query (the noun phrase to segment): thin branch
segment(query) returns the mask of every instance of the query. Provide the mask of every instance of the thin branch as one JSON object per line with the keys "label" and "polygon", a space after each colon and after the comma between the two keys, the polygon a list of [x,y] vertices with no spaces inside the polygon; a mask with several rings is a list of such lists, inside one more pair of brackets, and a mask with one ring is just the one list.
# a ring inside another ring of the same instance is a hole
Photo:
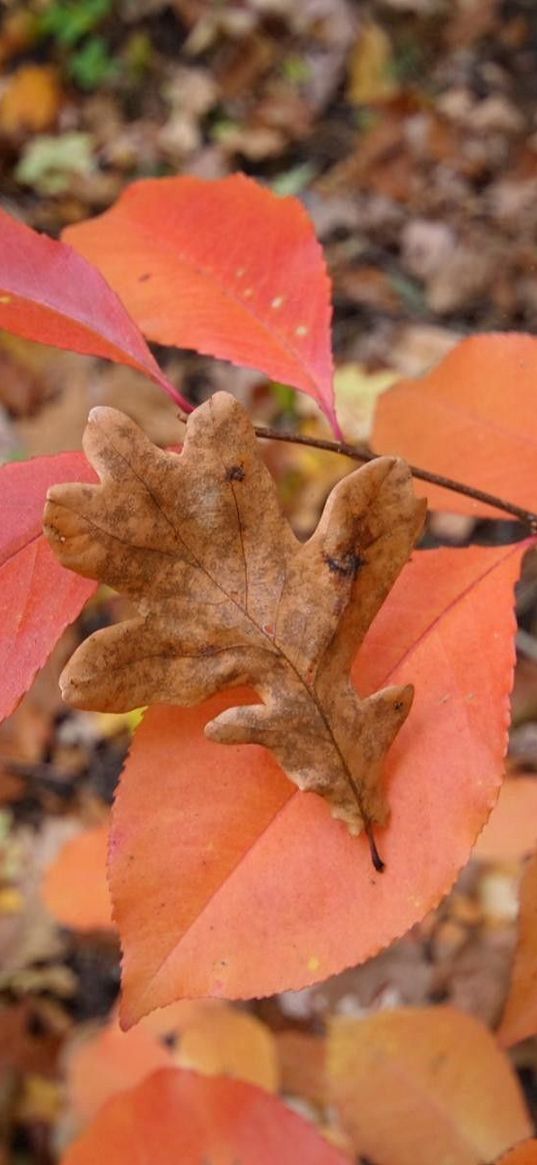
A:
{"label": "thin branch", "polygon": [[[408,464],[412,474],[415,478],[471,498],[509,514],[530,527],[532,533],[537,535],[537,514],[509,501],[445,476]],[[342,455],[363,463],[373,461],[381,455],[366,447],[361,447],[341,442],[313,437],[261,426],[254,426],[255,434],[262,439],[280,441],[314,448]],[[189,418],[183,413],[179,413],[179,419],[186,423]]]}
{"label": "thin branch", "polygon": [[[416,478],[463,495],[510,514],[522,522],[530,526],[532,533],[537,533],[537,514],[509,501],[445,476],[437,474],[413,465],[409,465],[412,475]],[[344,442],[336,442],[258,426],[254,426],[256,435],[260,438],[294,443],[340,454],[360,462],[370,462],[382,456],[368,448],[351,445]]]}

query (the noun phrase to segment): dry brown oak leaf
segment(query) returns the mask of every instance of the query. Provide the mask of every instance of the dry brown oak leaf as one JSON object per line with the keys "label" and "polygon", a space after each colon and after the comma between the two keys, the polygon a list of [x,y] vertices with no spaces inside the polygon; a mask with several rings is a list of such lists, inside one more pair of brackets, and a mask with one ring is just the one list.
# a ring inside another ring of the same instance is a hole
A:
{"label": "dry brown oak leaf", "polygon": [[181,455],[157,449],[131,419],[108,407],[91,410],[83,445],[103,484],[63,484],[50,489],[45,514],[45,533],[62,564],[84,576],[102,581],[131,598],[139,616],[93,634],[76,652],[60,678],[65,701],[83,709],[120,712],[151,703],[196,704],[225,687],[248,684],[263,702],[228,709],[205,726],[208,738],[226,743],[255,742],[270,748],[290,779],[301,789],[319,793],[354,835],[365,829],[377,869],[382,865],[374,844],[373,826],[386,824],[389,813],[380,773],[383,757],[410,710],[413,687],[392,687],[361,700],[350,681],[350,669],[356,650],[412,550],[423,523],[425,503],[415,500],[409,469],[403,461],[385,456],[351,473],[333,489],[315,533],[306,544],[299,543],[280,510],[275,484],[262,460],[253,428],[243,407],[228,393],[219,393],[191,414]]}

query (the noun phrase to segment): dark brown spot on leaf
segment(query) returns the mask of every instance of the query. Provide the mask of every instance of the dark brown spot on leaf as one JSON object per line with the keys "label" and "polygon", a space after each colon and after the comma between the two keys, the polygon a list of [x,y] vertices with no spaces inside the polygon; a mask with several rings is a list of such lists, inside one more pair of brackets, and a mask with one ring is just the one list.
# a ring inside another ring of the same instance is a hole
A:
{"label": "dark brown spot on leaf", "polygon": [[227,482],[236,481],[243,481],[245,477],[245,473],[244,468],[240,465],[233,465],[227,469],[225,477]]}
{"label": "dark brown spot on leaf", "polygon": [[326,555],[325,560],[331,572],[346,578],[355,578],[360,568],[366,564],[366,560],[354,553],[350,552],[339,559]]}

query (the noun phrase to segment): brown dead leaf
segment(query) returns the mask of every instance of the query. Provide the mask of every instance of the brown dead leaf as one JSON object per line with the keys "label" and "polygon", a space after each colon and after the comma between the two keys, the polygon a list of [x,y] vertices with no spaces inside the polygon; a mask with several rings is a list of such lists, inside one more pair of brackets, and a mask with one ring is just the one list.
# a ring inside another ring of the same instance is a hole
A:
{"label": "brown dead leaf", "polygon": [[225,710],[205,727],[209,738],[226,743],[261,743],[272,750],[292,782],[325,798],[354,835],[365,828],[380,868],[370,827],[387,822],[389,813],[380,779],[383,756],[409,712],[413,693],[411,686],[385,689],[361,701],[348,676],[356,650],[409,555],[423,521],[424,504],[416,501],[406,463],[384,457],[348,475],[333,489],[316,532],[305,545],[299,543],[281,513],[274,484],[260,456],[252,426],[242,406],[228,394],[218,393],[190,416],[182,456],[158,450],[128,417],[108,408],[92,409],[84,440],[85,451],[102,478],[102,486],[62,485],[51,489],[45,515],[45,533],[63,565],[124,592],[138,608],[139,616],[92,635],[78,650],[61,677],[62,692],[69,703],[89,709],[122,711],[151,703],[196,704],[225,687],[250,684],[263,702]]}

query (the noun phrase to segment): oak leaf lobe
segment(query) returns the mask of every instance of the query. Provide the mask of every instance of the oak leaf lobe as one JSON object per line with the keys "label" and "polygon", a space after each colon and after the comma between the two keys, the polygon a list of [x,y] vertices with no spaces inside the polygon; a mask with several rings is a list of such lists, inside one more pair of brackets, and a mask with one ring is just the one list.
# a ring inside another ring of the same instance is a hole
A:
{"label": "oak leaf lobe", "polygon": [[354,835],[366,829],[376,859],[371,825],[387,823],[389,812],[381,779],[382,758],[410,710],[413,687],[391,687],[360,700],[350,680],[350,668],[357,649],[409,555],[422,526],[425,504],[415,499],[408,466],[397,458],[381,458],[351,473],[333,489],[317,529],[306,544],[299,543],[280,510],[275,485],[260,456],[253,428],[245,411],[231,395],[220,392],[190,416],[182,454],[159,451],[130,419],[109,408],[92,409],[84,440],[85,452],[101,477],[102,485],[61,485],[49,490],[44,531],[63,565],[91,578],[98,578],[130,597],[139,615],[91,636],[77,651],[61,677],[63,696],[78,707],[118,712],[149,703],[196,704],[225,687],[248,684],[262,701],[229,709],[214,718],[204,729],[211,739],[232,743],[259,743],[270,749],[297,787],[320,794]]}

